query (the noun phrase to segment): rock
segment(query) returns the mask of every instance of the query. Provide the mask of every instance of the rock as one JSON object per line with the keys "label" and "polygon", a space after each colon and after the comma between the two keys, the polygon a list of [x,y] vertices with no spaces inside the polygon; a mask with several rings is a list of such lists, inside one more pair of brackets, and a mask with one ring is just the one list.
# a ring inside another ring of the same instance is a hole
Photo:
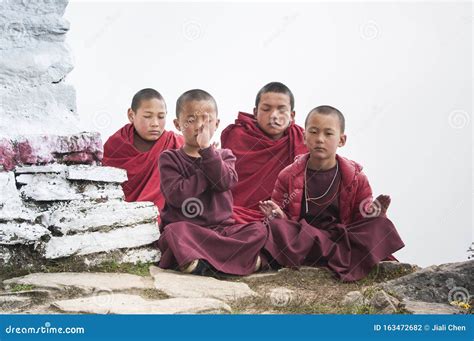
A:
{"label": "rock", "polygon": [[57,174],[34,174],[20,190],[21,195],[27,200],[42,201],[65,201],[89,199],[124,199],[123,191],[120,185],[115,183],[82,182],[74,181],[70,181]]}
{"label": "rock", "polygon": [[6,223],[0,223],[0,244],[3,245],[28,244],[33,244],[45,236],[49,236],[50,232],[44,227],[40,225],[27,223],[22,223],[8,222]]}
{"label": "rock", "polygon": [[44,299],[52,296],[52,292],[50,290],[40,289],[33,289],[31,290],[18,291],[12,292],[0,293],[0,298],[4,296],[15,297],[29,297],[39,299],[37,298]]}
{"label": "rock", "polygon": [[223,302],[215,299],[203,298],[176,298],[160,300],[146,300],[141,297],[136,295],[116,294],[104,295],[68,300],[54,302],[52,306],[64,312],[71,313],[104,314],[206,314],[231,313],[231,308]]}
{"label": "rock", "polygon": [[47,0],[24,1],[10,0],[4,0],[0,2],[0,10],[8,10],[27,14],[40,15],[49,14],[53,13],[62,16],[68,3],[68,0],[53,0],[55,1]]}
{"label": "rock", "polygon": [[142,247],[140,248],[130,249],[123,251],[122,257],[119,262],[122,263],[130,263],[135,264],[140,263],[144,264],[145,263],[157,263],[160,259],[161,253],[157,247]]}
{"label": "rock", "polygon": [[[0,139],[0,160],[6,170],[10,170],[17,165],[33,165],[41,163],[63,163],[67,162],[74,163],[91,163],[100,161],[103,155],[101,139],[99,133],[79,133],[81,134],[63,136],[51,135],[24,135],[18,136],[14,139],[10,139],[6,138]],[[9,127],[2,128],[3,118],[0,124],[0,131],[8,129]],[[13,121],[12,124],[17,124]]]}
{"label": "rock", "polygon": [[101,182],[105,182],[122,183],[127,181],[127,174],[126,170],[121,169],[112,167],[100,166],[75,165],[67,168],[67,174],[66,178],[70,180],[84,180]]}
{"label": "rock", "polygon": [[61,82],[73,68],[72,60],[68,49],[63,42],[59,42],[39,41],[35,40],[31,43],[26,45],[25,47],[2,50],[2,57],[0,60],[0,87],[14,83],[18,87],[22,86],[31,87]]}
{"label": "rock", "polygon": [[[58,174],[65,173],[68,166],[67,166],[63,164],[59,164],[53,163],[54,164],[42,165],[38,165],[20,166],[15,168],[15,174],[27,174],[48,173],[54,173]],[[17,176],[17,182],[19,177],[20,176]],[[25,183],[29,183],[27,182],[22,182]]]}
{"label": "rock", "polygon": [[269,277],[275,276],[279,274],[278,271],[268,271],[266,272],[254,273],[243,278],[250,280]]}
{"label": "rock", "polygon": [[403,263],[395,261],[383,261],[376,265],[376,269],[375,271],[378,276],[387,277],[400,277],[412,273],[421,269],[420,267],[407,263]]}
{"label": "rock", "polygon": [[410,300],[403,300],[401,304],[408,313],[415,314],[458,314],[461,312],[458,308],[451,306],[447,304],[418,301]]}
{"label": "rock", "polygon": [[287,306],[293,301],[295,294],[294,290],[289,289],[284,287],[277,287],[279,288],[274,288],[270,290],[269,295],[272,305],[279,307]]}
{"label": "rock", "polygon": [[[80,256],[75,256],[72,258],[62,258],[65,259],[71,259],[76,264],[80,266],[85,266],[85,270],[91,267],[101,266],[103,264],[115,263],[119,264],[126,263],[136,264],[141,263],[143,264],[148,263],[155,263],[159,261],[161,254],[157,247],[152,245],[148,245],[135,248],[116,249],[112,251],[91,254]],[[72,272],[77,270],[68,270]]]}
{"label": "rock", "polygon": [[104,252],[122,248],[132,248],[151,244],[159,239],[159,230],[156,222],[129,227],[117,228],[107,232],[95,232],[58,237],[53,237],[48,241],[40,244],[38,248],[39,252],[47,259],[53,259],[75,255],[85,255],[100,252]]}
{"label": "rock", "polygon": [[7,311],[19,309],[23,309],[29,307],[32,303],[32,301],[30,297],[24,297],[13,295],[3,295],[5,296],[0,296],[0,305],[1,311]]}
{"label": "rock", "polygon": [[0,245],[0,264],[2,269],[8,264],[9,264],[12,257],[12,255],[9,249],[5,248],[5,247]]}
{"label": "rock", "polygon": [[458,300],[467,301],[474,291],[474,260],[464,262],[452,263],[431,266],[402,277],[383,283],[380,285],[385,291],[402,299],[406,299],[418,301],[449,304],[455,298]]}
{"label": "rock", "polygon": [[[17,219],[20,220],[26,220],[31,222],[35,220],[36,216],[32,211],[27,209],[23,204],[20,197],[20,194],[16,187],[15,181],[15,177],[13,172],[0,172],[0,221],[9,221]],[[2,232],[0,229],[0,236]]]}
{"label": "rock", "polygon": [[363,294],[359,291],[352,291],[347,293],[344,297],[341,302],[342,305],[347,306],[362,306],[368,303]]}
{"label": "rock", "polygon": [[152,265],[150,272],[154,279],[155,288],[165,293],[171,297],[180,297],[201,298],[205,297],[214,298],[225,301],[229,301],[241,298],[258,295],[249,288],[247,284],[242,283],[218,280],[214,278],[184,274],[174,271],[164,270]]}
{"label": "rock", "polygon": [[68,235],[90,231],[100,231],[104,232],[122,226],[131,226],[149,222],[156,222],[158,211],[155,205],[149,202],[126,202],[119,200],[112,200],[104,203],[98,203],[94,201],[75,201],[63,204],[53,204],[43,215],[43,224],[48,227],[64,235]]}
{"label": "rock", "polygon": [[63,42],[66,34],[70,26],[68,21],[57,14],[50,14],[30,16],[26,16],[22,13],[5,10],[0,12],[0,29],[3,33],[0,37],[0,50],[4,50],[8,51],[15,50],[19,50],[33,47],[39,43],[44,42]]}
{"label": "rock", "polygon": [[30,272],[42,272],[46,268],[54,267],[69,272],[87,272],[96,267],[107,266],[112,263],[118,264],[127,263],[149,263],[158,262],[161,255],[158,249],[153,245],[148,245],[132,248],[115,249],[107,252],[101,252],[84,255],[79,255],[51,260],[43,258],[39,252],[34,250],[33,245],[15,244],[17,245],[0,245],[0,275],[7,274],[19,269]]}
{"label": "rock", "polygon": [[36,273],[3,281],[7,289],[15,285],[32,285],[36,288],[60,290],[71,289],[76,289],[87,292],[96,292],[94,293],[104,292],[109,293],[113,291],[122,291],[136,289],[149,289],[153,288],[153,281],[149,278],[135,275],[118,273],[82,273],[64,272],[62,273]]}
{"label": "rock", "polygon": [[374,294],[370,300],[369,304],[378,312],[384,314],[390,314],[397,313],[399,306],[400,302],[396,298],[389,295],[383,290],[377,290]]}
{"label": "rock", "polygon": [[[1,135],[11,141],[14,144],[7,147],[16,151],[12,154],[8,152],[9,158],[13,157],[14,162],[25,159],[24,163],[29,164],[52,162],[56,159],[61,160],[71,151],[64,151],[64,144],[62,145],[63,155],[56,151],[58,143],[69,142],[72,149],[78,141],[72,137],[76,136],[80,138],[100,138],[99,133],[83,133],[77,113],[74,86],[60,82],[56,84],[50,83],[38,86],[22,86],[11,88],[0,87],[0,97],[1,101],[0,112],[0,129]],[[101,147],[101,145],[93,148]]]}

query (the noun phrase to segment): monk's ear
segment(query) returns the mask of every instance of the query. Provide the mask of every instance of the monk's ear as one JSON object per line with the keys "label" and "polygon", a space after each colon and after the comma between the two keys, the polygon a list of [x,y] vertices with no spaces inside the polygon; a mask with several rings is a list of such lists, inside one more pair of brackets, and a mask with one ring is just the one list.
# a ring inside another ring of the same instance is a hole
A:
{"label": "monk's ear", "polygon": [[294,121],[295,119],[295,111],[293,110],[290,115],[291,116],[291,120]]}
{"label": "monk's ear", "polygon": [[338,146],[338,147],[342,147],[346,144],[347,136],[345,134],[341,134],[340,139]]}
{"label": "monk's ear", "polygon": [[135,115],[134,111],[130,108],[129,107],[127,114],[128,118],[131,124],[132,123],[133,123]]}
{"label": "monk's ear", "polygon": [[218,117],[216,120],[216,130],[218,128],[220,123],[220,119]]}
{"label": "monk's ear", "polygon": [[176,117],[173,121],[175,128],[179,131],[181,131],[181,127],[180,126],[179,121]]}
{"label": "monk's ear", "polygon": [[254,107],[253,112],[254,116],[257,117],[257,111],[258,113],[257,107]]}

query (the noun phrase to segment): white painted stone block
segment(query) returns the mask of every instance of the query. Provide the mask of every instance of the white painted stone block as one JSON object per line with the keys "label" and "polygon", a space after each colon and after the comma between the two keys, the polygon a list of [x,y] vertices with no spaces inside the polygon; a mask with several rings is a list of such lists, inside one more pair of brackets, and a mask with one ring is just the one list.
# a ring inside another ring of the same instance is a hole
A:
{"label": "white painted stone block", "polygon": [[85,180],[102,182],[106,182],[121,183],[127,181],[127,173],[125,170],[113,167],[100,166],[78,165],[72,165],[67,168],[66,178],[70,180]]}
{"label": "white painted stone block", "polygon": [[100,252],[104,252],[122,248],[132,248],[150,244],[159,239],[159,230],[156,223],[149,223],[133,227],[126,227],[112,230],[108,232],[95,232],[59,237],[52,237],[49,241],[44,243],[40,247],[41,252],[45,258],[52,259],[77,255],[85,255]]}
{"label": "white painted stone block", "polygon": [[6,245],[25,244],[33,244],[37,241],[43,236],[50,235],[50,232],[44,227],[40,225],[25,223],[7,222],[5,223],[0,223],[0,244]]}

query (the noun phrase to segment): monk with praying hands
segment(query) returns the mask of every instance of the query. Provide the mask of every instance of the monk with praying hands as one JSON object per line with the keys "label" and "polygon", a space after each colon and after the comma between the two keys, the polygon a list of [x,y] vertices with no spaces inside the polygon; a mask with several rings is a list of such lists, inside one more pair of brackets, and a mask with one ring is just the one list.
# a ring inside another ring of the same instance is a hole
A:
{"label": "monk with praying hands", "polygon": [[237,224],[232,217],[232,208],[233,202],[231,188],[237,183],[238,177],[235,168],[236,158],[229,149],[218,149],[215,143],[211,143],[212,137],[219,124],[217,104],[211,94],[199,89],[184,92],[177,100],[175,126],[183,134],[185,141],[184,146],[178,149],[165,151],[160,158],[161,191],[166,199],[162,213],[161,234],[158,244],[162,254],[159,264],[160,268],[180,270],[185,273],[214,276],[219,274],[248,275],[260,269],[262,263],[259,255],[267,236],[266,226],[261,222]]}
{"label": "monk with praying hands", "polygon": [[390,203],[390,196],[382,195],[373,201],[371,188],[361,165],[336,154],[337,148],[346,144],[345,125],[345,118],[339,110],[330,106],[319,106],[310,111],[306,119],[304,138],[308,153],[298,157],[294,163],[287,167],[279,174],[271,199],[260,202],[260,209],[266,217],[266,222],[269,227],[269,236],[264,247],[265,261],[274,266],[297,267],[304,265],[309,266],[326,266],[342,281],[353,281],[361,279],[369,273],[373,266],[383,260],[394,259],[391,254],[402,248],[404,244],[392,222],[385,216]]}

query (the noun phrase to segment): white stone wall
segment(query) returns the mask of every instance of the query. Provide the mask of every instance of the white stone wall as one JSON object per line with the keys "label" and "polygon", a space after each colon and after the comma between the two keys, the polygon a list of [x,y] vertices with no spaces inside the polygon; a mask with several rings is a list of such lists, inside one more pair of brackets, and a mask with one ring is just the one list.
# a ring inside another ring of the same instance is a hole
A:
{"label": "white stone wall", "polygon": [[[67,0],[1,0],[0,5],[0,68],[0,135],[13,138],[19,135],[38,134],[69,134],[78,133],[78,117],[76,111],[75,92],[73,87],[65,83],[64,79],[73,67],[70,51],[64,42],[66,33],[69,29],[69,23],[62,17],[67,5]],[[28,122],[28,124],[17,124],[20,122]]]}
{"label": "white stone wall", "polygon": [[69,25],[63,16],[68,0],[0,0],[0,231],[0,271],[8,267],[20,267],[29,268],[55,260],[66,260],[79,257],[86,264],[95,265],[108,260],[110,255],[118,262],[146,262],[159,260],[159,251],[151,245],[160,237],[157,222],[158,209],[150,202],[125,203],[121,184],[128,179],[125,170],[100,166],[103,148],[100,134],[92,132],[80,132],[76,110],[74,87],[65,83],[65,78],[73,67],[71,54],[64,42]]}

